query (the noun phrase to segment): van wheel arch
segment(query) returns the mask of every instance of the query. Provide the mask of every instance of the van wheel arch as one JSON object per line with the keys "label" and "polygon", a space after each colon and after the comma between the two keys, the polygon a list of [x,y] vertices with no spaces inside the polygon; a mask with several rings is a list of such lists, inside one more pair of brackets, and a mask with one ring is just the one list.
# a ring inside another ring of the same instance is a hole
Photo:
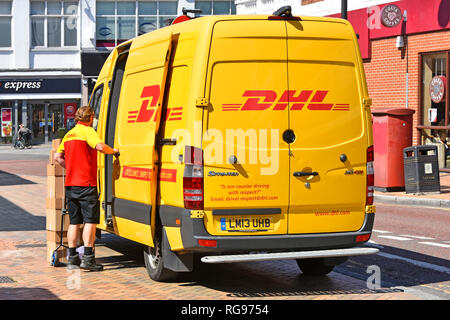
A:
{"label": "van wheel arch", "polygon": [[154,247],[149,246],[145,247],[143,253],[145,266],[148,274],[152,280],[157,281],[166,281],[174,279],[176,277],[177,273],[170,270],[164,267],[164,256],[162,248],[163,234],[163,230],[160,224],[156,226],[155,235],[153,239],[154,243]]}

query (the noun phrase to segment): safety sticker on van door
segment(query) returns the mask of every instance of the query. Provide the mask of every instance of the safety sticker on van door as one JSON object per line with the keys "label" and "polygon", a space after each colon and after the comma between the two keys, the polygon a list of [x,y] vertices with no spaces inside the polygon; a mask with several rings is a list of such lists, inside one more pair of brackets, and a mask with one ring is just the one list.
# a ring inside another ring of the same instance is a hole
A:
{"label": "safety sticker on van door", "polygon": [[[156,108],[160,97],[160,85],[151,85],[143,88],[140,98],[143,99],[141,106],[139,110],[132,110],[128,111],[128,123],[140,123],[152,121],[156,122],[157,116]],[[163,121],[174,121],[182,119],[182,107],[173,107],[171,108],[167,108],[161,119]]]}
{"label": "safety sticker on van door", "polygon": [[[122,176],[124,178],[146,181],[151,181],[152,169],[148,168],[133,167],[125,166],[123,167]],[[177,169],[160,169],[159,180],[161,181],[172,182],[176,182]]]}
{"label": "safety sticker on van door", "polygon": [[291,104],[290,110],[302,110],[306,104],[306,109],[311,110],[338,111],[350,111],[350,105],[343,103],[336,103],[324,102],[328,92],[327,90],[303,90],[299,92],[295,90],[286,90],[277,101],[278,94],[272,90],[248,90],[243,93],[242,97],[247,97],[246,101],[242,104],[232,104],[230,103],[222,104],[222,111],[260,111],[269,109],[276,110],[285,110],[290,102]]}

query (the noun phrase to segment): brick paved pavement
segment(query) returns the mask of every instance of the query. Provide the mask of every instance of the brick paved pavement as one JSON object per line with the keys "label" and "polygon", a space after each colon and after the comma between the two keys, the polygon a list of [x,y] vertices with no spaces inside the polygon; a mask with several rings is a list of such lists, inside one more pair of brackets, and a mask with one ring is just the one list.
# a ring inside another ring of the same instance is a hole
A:
{"label": "brick paved pavement", "polygon": [[31,167],[43,165],[37,160],[29,164],[22,172],[34,172],[35,174],[9,175],[3,172],[18,173],[14,163],[0,162],[0,181],[10,181],[0,186],[0,277],[5,276],[12,278],[14,283],[0,283],[0,299],[82,299],[168,299],[183,300],[187,299],[242,300],[262,299],[277,300],[290,300],[363,299],[368,300],[421,299],[402,290],[385,288],[369,290],[364,281],[334,272],[325,277],[313,278],[302,275],[294,261],[279,261],[226,265],[202,265],[195,273],[183,275],[174,282],[158,283],[150,280],[145,269],[140,245],[112,235],[104,233],[97,245],[97,260],[105,265],[105,271],[98,273],[79,271],[68,271],[64,268],[55,268],[48,265],[45,257],[46,253],[45,212],[46,177],[38,174],[39,170]]}

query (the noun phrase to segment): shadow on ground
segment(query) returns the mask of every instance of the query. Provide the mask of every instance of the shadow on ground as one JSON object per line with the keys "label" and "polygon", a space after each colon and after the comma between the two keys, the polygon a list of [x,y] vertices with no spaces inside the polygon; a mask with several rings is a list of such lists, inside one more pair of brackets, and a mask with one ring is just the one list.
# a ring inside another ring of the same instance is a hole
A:
{"label": "shadow on ground", "polygon": [[48,289],[40,288],[15,287],[14,288],[8,287],[10,288],[0,288],[0,300],[59,300],[59,298]]}
{"label": "shadow on ground", "polygon": [[[373,294],[403,292],[402,287],[411,287],[436,284],[450,280],[450,264],[448,260],[398,248],[385,246],[380,252],[416,261],[423,262],[427,265],[435,266],[437,270],[409,263],[403,260],[390,259],[377,254],[373,255],[353,257],[343,264],[336,267],[333,272],[325,276],[314,277],[305,275],[300,272],[295,261],[273,261],[246,263],[222,264],[211,265],[202,263],[197,258],[195,272],[181,274],[171,283],[176,283],[181,287],[203,287],[227,293],[228,296],[237,298],[324,295]],[[108,262],[124,268],[131,267],[145,267],[142,256],[142,246],[131,241],[109,234],[102,237],[101,244],[124,255],[108,258],[102,258],[101,262]],[[368,266],[378,266],[380,270],[380,286],[375,288],[367,286],[367,281],[372,274],[368,272]]]}
{"label": "shadow on ground", "polygon": [[3,171],[0,170],[0,186],[4,186],[21,185],[36,184],[35,182],[25,179],[24,179],[17,175]]}
{"label": "shadow on ground", "polygon": [[45,230],[46,226],[46,216],[35,216],[11,202],[4,197],[0,196],[0,231],[24,231]]}

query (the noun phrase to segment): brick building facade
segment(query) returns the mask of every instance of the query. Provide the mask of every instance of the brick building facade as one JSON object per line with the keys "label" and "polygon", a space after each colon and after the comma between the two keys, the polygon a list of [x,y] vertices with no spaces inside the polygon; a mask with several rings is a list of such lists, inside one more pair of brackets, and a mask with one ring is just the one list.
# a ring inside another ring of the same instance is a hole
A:
{"label": "brick building facade", "polygon": [[[428,115],[421,109],[422,103],[421,99],[422,93],[422,73],[421,60],[424,55],[440,52],[444,53],[450,49],[450,30],[443,30],[441,31],[409,35],[407,41],[408,48],[406,49],[396,49],[396,37],[392,37],[380,39],[372,40],[371,47],[371,59],[365,59],[364,65],[369,93],[373,101],[373,108],[402,107],[406,107],[406,92],[405,88],[406,80],[406,72],[408,67],[409,88],[408,89],[408,107],[416,111],[413,117],[413,144],[419,144],[423,143],[421,136],[421,129],[417,129],[424,124],[421,118]],[[406,50],[408,51],[408,57],[406,57]]]}

